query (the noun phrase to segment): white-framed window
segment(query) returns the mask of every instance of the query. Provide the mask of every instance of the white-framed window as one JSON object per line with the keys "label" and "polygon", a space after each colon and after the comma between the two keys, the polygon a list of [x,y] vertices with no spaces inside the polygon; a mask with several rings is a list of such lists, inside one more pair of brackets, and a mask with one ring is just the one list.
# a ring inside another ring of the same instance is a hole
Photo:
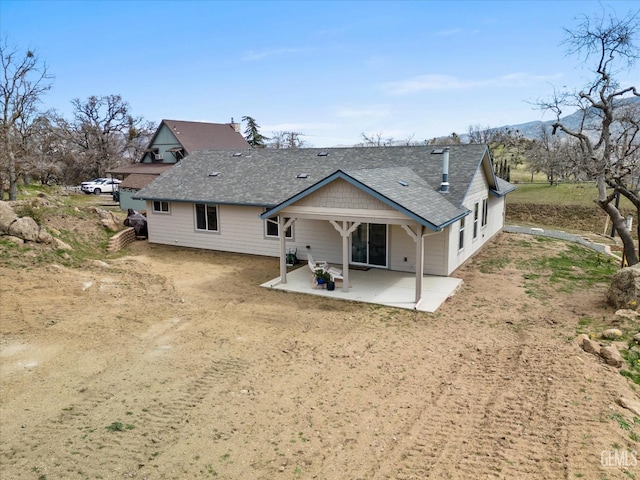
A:
{"label": "white-framed window", "polygon": [[460,219],[459,236],[459,250],[462,250],[464,246],[464,239],[465,221],[465,217],[464,217]]}
{"label": "white-framed window", "polygon": [[169,202],[163,201],[153,201],[153,212],[158,213],[170,213]]}
{"label": "white-framed window", "polygon": [[482,201],[482,215],[481,226],[484,227],[487,225],[488,213],[488,200],[489,199],[485,198]]}
{"label": "white-framed window", "polygon": [[[279,217],[275,217],[271,218],[266,218],[266,231],[265,233],[266,237],[279,238]],[[285,238],[289,239],[293,239],[293,225],[291,225],[286,229]],[[290,219],[285,217],[285,223]]]}
{"label": "white-framed window", "polygon": [[479,211],[479,203],[475,203],[474,208],[473,229],[473,239],[476,239],[478,234]]}
{"label": "white-framed window", "polygon": [[218,232],[218,211],[216,205],[202,204],[196,204],[194,205],[196,229],[198,231],[209,231]]}

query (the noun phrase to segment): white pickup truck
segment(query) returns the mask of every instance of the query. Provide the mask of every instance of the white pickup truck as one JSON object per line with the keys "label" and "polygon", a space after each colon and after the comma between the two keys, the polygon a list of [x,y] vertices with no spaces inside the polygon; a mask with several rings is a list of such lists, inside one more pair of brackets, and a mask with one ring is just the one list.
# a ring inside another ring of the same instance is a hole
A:
{"label": "white pickup truck", "polygon": [[92,194],[99,195],[103,193],[113,193],[118,190],[118,185],[122,181],[117,179],[103,178],[97,178],[89,182],[81,182],[81,190],[86,194]]}

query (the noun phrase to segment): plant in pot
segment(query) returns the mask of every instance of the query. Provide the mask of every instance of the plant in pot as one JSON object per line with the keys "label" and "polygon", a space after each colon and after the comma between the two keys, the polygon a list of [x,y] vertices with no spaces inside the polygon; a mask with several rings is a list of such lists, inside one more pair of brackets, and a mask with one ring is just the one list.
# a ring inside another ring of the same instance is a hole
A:
{"label": "plant in pot", "polygon": [[329,284],[327,283],[331,281],[331,275],[327,272],[322,269],[316,269],[315,272],[315,276],[317,284],[320,285]]}

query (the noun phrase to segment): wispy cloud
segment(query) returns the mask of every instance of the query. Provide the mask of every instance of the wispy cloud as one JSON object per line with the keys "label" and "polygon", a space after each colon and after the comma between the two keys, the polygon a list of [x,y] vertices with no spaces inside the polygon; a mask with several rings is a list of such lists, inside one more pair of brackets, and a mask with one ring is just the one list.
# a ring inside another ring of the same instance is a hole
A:
{"label": "wispy cloud", "polygon": [[434,32],[433,35],[439,37],[448,37],[460,35],[474,35],[480,32],[479,30],[466,30],[459,28],[452,28],[454,29],[443,30]]}
{"label": "wispy cloud", "polygon": [[260,51],[256,51],[252,50],[245,52],[242,58],[245,61],[258,61],[267,58],[275,56],[280,56],[293,54],[297,54],[305,52],[306,50],[302,48],[277,48],[275,49],[269,49]]}
{"label": "wispy cloud", "polygon": [[267,132],[297,132],[305,134],[313,130],[324,130],[333,128],[336,126],[330,123],[316,122],[318,123],[310,122],[304,123],[285,123],[265,125],[261,130]]}
{"label": "wispy cloud", "polygon": [[454,29],[445,30],[434,32],[434,36],[445,37],[453,36],[458,35],[464,33],[464,30],[460,29],[461,28],[458,28]]}
{"label": "wispy cloud", "polygon": [[387,92],[393,95],[402,95],[416,93],[424,91],[442,91],[461,90],[477,88],[496,88],[521,87],[546,82],[560,78],[560,74],[550,75],[532,75],[515,71],[515,73],[483,79],[467,79],[449,75],[431,74],[423,75],[399,81],[386,84],[384,88]]}
{"label": "wispy cloud", "polygon": [[391,113],[388,105],[381,104],[379,105],[372,105],[361,107],[353,107],[341,106],[336,108],[335,115],[340,118],[348,118],[352,119],[357,118],[380,118],[388,116]]}

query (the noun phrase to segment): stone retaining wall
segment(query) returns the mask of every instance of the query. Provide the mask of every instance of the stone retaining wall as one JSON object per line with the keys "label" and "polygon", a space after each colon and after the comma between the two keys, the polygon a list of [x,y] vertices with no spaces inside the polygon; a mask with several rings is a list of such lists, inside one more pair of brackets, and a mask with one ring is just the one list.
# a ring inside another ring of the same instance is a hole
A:
{"label": "stone retaining wall", "polygon": [[135,230],[132,227],[128,227],[110,238],[107,247],[107,252],[112,253],[117,251],[123,248],[136,240]]}

